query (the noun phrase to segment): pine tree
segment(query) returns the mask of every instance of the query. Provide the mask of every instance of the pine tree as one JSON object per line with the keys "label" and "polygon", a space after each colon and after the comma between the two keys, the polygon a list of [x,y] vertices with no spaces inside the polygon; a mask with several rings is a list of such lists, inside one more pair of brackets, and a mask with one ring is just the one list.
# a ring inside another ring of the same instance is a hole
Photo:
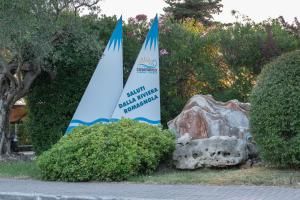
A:
{"label": "pine tree", "polygon": [[192,18],[203,23],[207,25],[211,23],[211,21],[213,18],[213,14],[218,14],[223,11],[222,10],[223,5],[221,4],[221,0],[165,0],[165,2],[170,6],[164,8],[164,11],[168,14],[174,17],[175,20],[182,20],[186,18]]}

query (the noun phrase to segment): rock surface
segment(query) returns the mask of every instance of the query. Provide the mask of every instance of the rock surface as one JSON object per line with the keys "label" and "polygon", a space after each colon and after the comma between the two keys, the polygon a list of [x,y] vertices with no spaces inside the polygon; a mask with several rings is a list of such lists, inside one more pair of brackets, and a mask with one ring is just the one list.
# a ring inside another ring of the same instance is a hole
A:
{"label": "rock surface", "polygon": [[210,95],[196,95],[189,100],[185,106],[182,112],[172,121],[168,122],[168,126],[172,131],[176,133],[177,137],[178,138],[188,133],[189,133],[193,140],[194,139],[208,138],[214,136],[234,136],[237,138],[247,140],[251,137],[249,130],[249,119],[250,103],[242,103],[236,100],[232,100],[227,102],[221,102],[217,101]]}
{"label": "rock surface", "polygon": [[246,141],[235,137],[223,136],[213,136],[209,138],[203,139],[193,139],[189,134],[185,134],[185,135],[177,139],[176,149],[173,154],[173,159],[175,162],[176,168],[181,169],[193,169],[205,167],[221,167],[237,165],[244,162],[248,159],[248,154]]}
{"label": "rock surface", "polygon": [[257,158],[258,154],[256,147],[251,141],[252,136],[249,131],[249,118],[250,104],[246,103],[242,103],[236,100],[232,100],[224,103],[217,101],[210,95],[196,95],[189,100],[180,114],[173,120],[168,123],[168,128],[176,134],[177,138],[176,150],[173,154],[173,159],[177,168],[182,169],[192,169],[204,167],[222,167],[242,164],[249,159]]}

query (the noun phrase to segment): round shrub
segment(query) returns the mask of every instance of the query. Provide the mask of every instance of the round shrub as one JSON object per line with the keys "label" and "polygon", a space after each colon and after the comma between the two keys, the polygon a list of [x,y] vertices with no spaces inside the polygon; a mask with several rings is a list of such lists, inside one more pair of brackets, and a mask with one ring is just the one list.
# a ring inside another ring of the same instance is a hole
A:
{"label": "round shrub", "polygon": [[156,169],[160,161],[168,158],[174,149],[175,144],[173,135],[168,130],[162,130],[158,127],[142,123],[127,119],[123,119],[118,122],[106,124],[98,124],[88,127],[79,127],[73,130],[72,133],[60,139],[58,143],[38,157],[37,163],[41,171],[42,177],[47,180],[74,181],[87,181],[91,180],[108,181],[117,181],[126,180],[128,177],[140,174],[150,173]]}
{"label": "round shrub", "polygon": [[266,65],[259,77],[256,85],[252,92],[250,100],[252,105],[250,121],[253,134],[259,148],[262,157],[264,161],[274,166],[283,167],[300,167],[300,51],[298,50],[281,56],[272,62]]}

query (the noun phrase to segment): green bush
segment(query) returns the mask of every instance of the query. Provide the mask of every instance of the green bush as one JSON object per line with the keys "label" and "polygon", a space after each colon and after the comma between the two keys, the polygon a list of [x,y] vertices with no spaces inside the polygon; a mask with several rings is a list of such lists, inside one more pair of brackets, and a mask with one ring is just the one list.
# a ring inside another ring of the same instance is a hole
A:
{"label": "green bush", "polygon": [[44,152],[37,160],[38,165],[41,170],[42,177],[47,180],[76,181],[87,181],[91,180],[108,181],[118,181],[125,180],[129,177],[135,175],[153,172],[157,167],[159,162],[167,158],[174,149],[174,137],[168,130],[162,130],[158,127],[153,126],[128,119],[124,119],[114,123],[106,124],[98,124],[88,127],[79,127],[73,130],[72,134],[65,136],[49,150]]}
{"label": "green bush", "polygon": [[251,95],[251,102],[252,106],[251,115],[251,128],[255,139],[260,149],[262,158],[268,163],[275,166],[284,167],[300,167],[300,51],[299,50],[280,56],[279,58],[268,64],[264,68]]}

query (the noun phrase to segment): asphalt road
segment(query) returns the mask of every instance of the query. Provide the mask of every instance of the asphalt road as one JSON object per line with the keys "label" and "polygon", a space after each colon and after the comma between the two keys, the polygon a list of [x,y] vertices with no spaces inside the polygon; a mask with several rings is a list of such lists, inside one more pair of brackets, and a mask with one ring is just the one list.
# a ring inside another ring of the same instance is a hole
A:
{"label": "asphalt road", "polygon": [[37,194],[50,195],[82,196],[91,197],[106,197],[118,199],[156,199],[164,200],[168,199],[181,200],[257,200],[300,200],[300,189],[278,187],[256,186],[216,186],[194,185],[161,185],[143,184],[121,183],[98,183],[94,182],[84,183],[47,182],[34,180],[6,179],[0,179],[0,193],[12,194],[17,192],[19,193],[31,195]]}

